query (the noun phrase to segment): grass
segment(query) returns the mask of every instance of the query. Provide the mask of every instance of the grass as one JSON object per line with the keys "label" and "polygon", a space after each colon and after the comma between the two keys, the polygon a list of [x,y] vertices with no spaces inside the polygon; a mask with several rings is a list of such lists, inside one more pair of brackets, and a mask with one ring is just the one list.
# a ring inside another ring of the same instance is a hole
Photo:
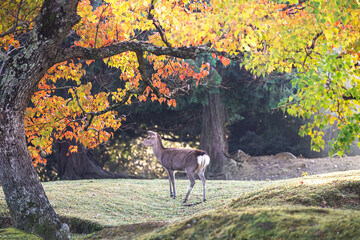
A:
{"label": "grass", "polygon": [[[87,235],[73,234],[74,239],[204,239],[360,239],[360,182],[358,178],[360,171],[350,171],[279,181],[207,181],[207,202],[189,207],[182,205],[182,201],[186,193],[189,184],[189,180],[177,180],[176,184],[178,197],[174,200],[169,197],[168,180],[97,180],[63,181],[43,183],[45,190],[54,208],[64,221],[70,223],[72,230],[76,233],[89,233],[95,230],[105,229]],[[202,187],[198,180],[188,202],[193,203],[201,201],[202,197]],[[0,192],[0,217],[8,215],[3,194]]]}
{"label": "grass", "polygon": [[[267,182],[214,181],[207,181],[207,190],[208,202],[191,207],[186,207],[182,205],[182,201],[187,191],[189,184],[188,180],[176,180],[177,194],[177,199],[174,200],[169,197],[169,185],[168,180],[139,180],[121,179],[119,180],[96,180],[64,181],[45,183],[44,187],[50,201],[58,214],[69,217],[75,217],[96,222],[104,226],[115,226],[119,225],[153,221],[158,221],[173,222],[185,219],[189,216],[202,212],[206,212],[216,208],[225,206],[246,192],[254,190],[271,184]],[[202,186],[198,181],[193,190],[188,203],[200,202],[202,198]],[[59,191],[59,189],[66,189],[66,191]]]}
{"label": "grass", "polygon": [[[153,180],[113,179],[106,180],[95,180],[61,181],[43,183],[44,188],[50,201],[56,212],[60,215],[61,219],[69,224],[73,233],[88,233],[94,230],[99,230],[103,227],[111,227],[115,226],[148,222],[172,223],[178,221],[184,220],[194,215],[211,211],[214,209],[226,207],[227,205],[246,192],[252,191],[270,184],[270,182],[217,181],[207,180],[207,202],[190,207],[183,206],[182,203],[189,186],[189,180],[176,180],[177,198],[174,200],[169,197],[169,184],[168,180],[162,179]],[[190,196],[188,203],[195,203],[202,200],[202,186],[201,182],[197,180],[194,188]],[[0,190],[0,222],[7,222],[9,215],[3,193]],[[9,225],[4,224],[0,227],[5,227]]]}

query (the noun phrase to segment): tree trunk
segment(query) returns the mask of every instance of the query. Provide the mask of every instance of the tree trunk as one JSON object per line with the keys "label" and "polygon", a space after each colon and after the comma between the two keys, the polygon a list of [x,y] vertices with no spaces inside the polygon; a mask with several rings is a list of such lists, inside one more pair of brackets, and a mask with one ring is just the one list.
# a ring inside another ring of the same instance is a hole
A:
{"label": "tree trunk", "polygon": [[130,176],[125,175],[111,172],[104,170],[99,166],[96,165],[90,158],[86,149],[83,145],[77,144],[78,148],[78,152],[74,153],[69,153],[68,149],[70,145],[74,145],[74,143],[64,142],[56,144],[55,156],[58,166],[58,171],[59,177],[63,180],[89,179],[95,179],[118,178],[135,178]]}
{"label": "tree trunk", "polygon": [[221,100],[220,94],[216,93],[208,93],[208,104],[204,106],[203,113],[203,117],[201,134],[200,143],[200,149],[204,150],[209,154],[210,158],[210,162],[209,166],[207,170],[208,177],[214,179],[225,179],[226,176],[223,170],[224,164],[227,159],[226,155],[228,154],[228,145],[226,137],[226,130],[225,126],[226,120],[226,113],[225,108]]}
{"label": "tree trunk", "polygon": [[23,46],[6,58],[3,67],[3,71],[0,75],[0,178],[9,210],[16,228],[35,233],[45,239],[70,239],[69,227],[61,222],[51,205],[40,182],[33,165],[26,143],[24,122],[25,112],[33,92],[48,69],[55,64],[54,59],[57,55],[62,42],[75,24],[80,20],[76,13],[78,1],[63,0],[65,1],[44,1],[39,14],[35,21],[33,30],[26,35]]}
{"label": "tree trunk", "polygon": [[0,177],[7,204],[11,214],[15,227],[26,231],[33,232],[41,236],[45,239],[69,239],[69,228],[66,224],[62,224],[52,207],[39,180],[36,172],[32,164],[31,158],[26,144],[23,115],[17,111],[2,111],[0,116],[1,120],[0,153]]}

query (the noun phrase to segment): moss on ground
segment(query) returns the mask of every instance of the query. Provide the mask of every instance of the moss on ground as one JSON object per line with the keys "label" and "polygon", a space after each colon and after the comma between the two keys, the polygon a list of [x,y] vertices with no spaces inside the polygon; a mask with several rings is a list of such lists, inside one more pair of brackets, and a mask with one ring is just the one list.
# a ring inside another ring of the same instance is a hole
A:
{"label": "moss on ground", "polygon": [[350,178],[348,177],[329,178],[313,177],[297,179],[268,187],[246,194],[245,194],[232,203],[231,206],[235,208],[239,207],[254,206],[277,206],[292,205],[315,206],[327,208],[334,208],[360,210],[360,180],[356,180],[354,176]]}
{"label": "moss on ground", "polygon": [[167,226],[155,232],[141,236],[140,239],[305,239],[360,239],[360,230],[359,226],[360,218],[360,182],[355,172],[330,174],[300,178],[279,182],[255,191],[244,194],[228,205],[226,209],[219,210],[210,214],[206,214]]}
{"label": "moss on ground", "polygon": [[0,239],[5,240],[25,240],[23,239],[30,240],[40,240],[42,239],[36,236],[37,235],[30,234],[20,230],[13,228],[6,228],[4,229],[0,229]]}
{"label": "moss on ground", "polygon": [[140,237],[140,239],[157,239],[161,240],[168,239],[297,239],[301,240],[316,239],[357,239],[360,235],[360,228],[357,226],[360,221],[360,214],[356,211],[327,209],[301,206],[302,207],[285,207],[263,208],[241,208],[235,209],[231,208],[218,211],[214,213],[196,217],[185,221],[167,226],[155,232]]}

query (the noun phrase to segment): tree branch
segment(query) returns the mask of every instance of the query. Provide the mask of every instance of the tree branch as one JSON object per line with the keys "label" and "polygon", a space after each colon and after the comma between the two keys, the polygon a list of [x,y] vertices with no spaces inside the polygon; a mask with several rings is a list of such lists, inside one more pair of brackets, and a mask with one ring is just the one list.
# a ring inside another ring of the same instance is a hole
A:
{"label": "tree branch", "polygon": [[290,4],[287,3],[286,5],[287,6],[278,10],[283,11],[288,11],[288,14],[294,14],[298,12],[295,10],[303,10],[304,8],[303,3],[307,2],[307,0],[299,0],[299,2],[298,3]]}
{"label": "tree branch", "polygon": [[23,26],[27,27],[30,25],[27,22],[21,21],[18,23],[17,23],[11,27],[11,28],[6,31],[2,33],[0,33],[0,36],[1,38],[11,34],[15,32],[19,26]]}
{"label": "tree branch", "polygon": [[[150,87],[151,89],[158,98],[167,97],[165,96],[158,91],[160,90],[153,86],[153,85],[151,81],[148,77],[146,73],[146,65],[145,60],[143,56],[143,52],[140,51],[136,51],[136,54],[138,61],[139,66],[138,69],[140,73],[142,79],[144,83],[144,85]],[[146,89],[145,87],[144,91]]]}
{"label": "tree branch", "polygon": [[[128,90],[125,94],[121,101],[115,103],[104,109],[100,111],[94,112],[88,112],[83,108],[81,104],[75,88],[74,86],[73,89],[76,101],[81,110],[88,120],[84,127],[84,131],[90,130],[89,129],[89,128],[95,116],[99,116],[120,107],[126,103],[133,94],[141,94],[145,91],[148,86],[158,98],[162,98],[171,99],[175,98],[176,94],[169,96],[160,93],[159,89],[156,88],[148,77],[146,73],[146,65],[145,60],[143,56],[143,52],[139,51],[135,51],[138,61],[139,65],[138,69],[144,83],[140,89],[140,90],[136,91],[132,91]],[[179,89],[179,91],[183,91],[183,89]]]}
{"label": "tree branch", "polygon": [[347,101],[350,100],[358,100],[360,99],[354,96],[354,95],[350,93],[351,94],[345,94],[342,96],[343,100]]}
{"label": "tree branch", "polygon": [[314,49],[315,49],[315,45],[317,40],[321,35],[322,37],[323,31],[322,29],[321,31],[316,34],[312,40],[312,42],[310,46],[306,45],[305,51],[306,55],[304,59],[302,64],[301,64],[304,70],[305,70],[305,64],[308,57],[312,58],[311,57],[311,55]]}
{"label": "tree branch", "polygon": [[152,20],[153,24],[159,33],[162,40],[165,44],[166,46],[170,48],[172,47],[168,41],[167,40],[165,33],[162,28],[160,23],[154,16],[152,12],[154,9],[154,0],[152,0],[151,3],[148,14],[148,19],[151,20]]}
{"label": "tree branch", "polygon": [[309,46],[310,49],[314,49],[315,48],[316,40],[323,34],[323,30],[322,30],[316,34],[312,40],[312,42],[311,46]]}
{"label": "tree branch", "polygon": [[147,86],[150,87],[150,88],[157,97],[158,98],[164,98],[168,100],[173,99],[182,94],[188,94],[188,92],[184,89],[190,87],[187,85],[182,87],[178,87],[167,95],[160,93],[159,89],[154,86],[151,81],[148,77],[146,73],[146,65],[145,60],[143,56],[143,52],[141,52],[137,51],[136,53],[139,65],[138,69],[140,73],[142,79],[144,83],[143,87],[145,87],[144,89],[139,91],[142,93],[144,92]]}
{"label": "tree branch", "polygon": [[121,101],[117,102],[106,108],[100,111],[94,112],[88,112],[83,108],[81,104],[75,88],[73,88],[74,94],[78,105],[85,116],[90,116],[88,121],[84,127],[84,131],[87,131],[89,128],[95,116],[99,116],[106,113],[110,111],[112,111],[126,103],[133,93],[134,92],[128,91],[127,91],[125,95]]}
{"label": "tree branch", "polygon": [[105,2],[106,5],[103,9],[100,15],[98,23],[96,27],[95,39],[94,44],[94,48],[96,48],[97,38],[100,24],[102,20],[102,16],[104,12],[105,12],[109,5],[108,6]]}
{"label": "tree branch", "polygon": [[154,45],[154,44],[144,41],[122,41],[124,42],[115,43],[108,46],[97,48],[87,48],[78,46],[70,48],[60,49],[55,59],[55,63],[57,63],[77,58],[85,59],[90,60],[101,59],[109,57],[123,53],[128,51],[137,52],[148,52],[157,55],[157,56],[164,55],[185,59],[196,59],[200,54],[207,53],[213,53],[219,56],[225,57],[235,61],[242,62],[244,58],[243,54],[239,53],[238,55],[231,55],[223,51],[219,51],[215,49],[205,46],[196,46],[174,47],[172,48]]}

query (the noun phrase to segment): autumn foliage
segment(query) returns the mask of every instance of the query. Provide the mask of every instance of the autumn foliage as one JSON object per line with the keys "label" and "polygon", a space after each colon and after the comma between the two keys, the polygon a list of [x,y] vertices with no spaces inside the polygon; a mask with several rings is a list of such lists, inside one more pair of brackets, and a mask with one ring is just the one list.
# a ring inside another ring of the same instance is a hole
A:
{"label": "autumn foliage", "polygon": [[[231,58],[257,75],[265,77],[270,73],[275,71],[294,75],[293,85],[297,93],[283,103],[289,114],[307,118],[315,116],[313,121],[301,129],[301,134],[312,136],[314,149],[321,149],[324,145],[322,129],[329,124],[336,124],[340,130],[339,138],[334,143],[333,147],[344,150],[348,147],[349,143],[358,137],[360,118],[358,111],[360,92],[358,86],[359,82],[360,18],[359,4],[356,0],[338,1],[316,0],[284,1],[245,1],[225,0],[205,1],[173,0],[141,0],[137,1],[111,0],[97,1],[92,5],[89,0],[81,0],[78,6],[78,14],[81,18],[68,42],[73,47],[77,46],[100,49],[120,42],[133,41],[149,43],[166,48],[195,46],[211,54],[225,65],[229,64]],[[174,97],[188,86],[195,86],[206,77],[210,70],[210,65],[204,62],[197,69],[192,61],[163,55],[159,56],[146,51],[140,52],[129,51],[102,60],[110,68],[120,69],[119,86],[116,90],[103,89],[95,91],[91,82],[86,81],[86,67],[95,64],[94,60],[76,59],[59,63],[50,69],[39,84],[26,113],[25,124],[30,153],[37,163],[45,160],[40,156],[51,152],[53,142],[66,139],[78,141],[88,148],[92,148],[112,137],[111,132],[119,128],[125,117],[117,115],[115,108],[138,101],[142,102],[148,99],[176,107]],[[2,1],[0,16],[0,46],[3,53],[7,54],[21,47],[21,34],[31,30],[33,21],[43,1]],[[57,95],[58,80],[67,81],[66,97]],[[70,148],[70,153],[77,150],[75,146]]]}
{"label": "autumn foliage", "polygon": [[[122,102],[119,106],[130,104],[134,101],[144,101],[148,99],[176,107],[176,102],[173,96],[177,89],[170,89],[167,85],[168,81],[177,81],[179,90],[185,84],[197,85],[201,79],[207,75],[210,68],[210,64],[204,63],[198,71],[194,71],[194,66],[183,60],[165,56],[157,56],[146,52],[142,55],[153,70],[151,77],[151,86],[141,90],[142,80],[136,53],[132,52],[126,52],[103,60],[109,68],[115,68],[120,69],[121,73],[119,80],[123,82],[116,91],[103,91],[94,93],[91,82],[84,82],[83,77],[87,74],[84,67],[93,64],[94,60],[81,61],[76,59],[58,64],[52,67],[42,80],[32,98],[33,106],[27,109],[25,123],[28,142],[31,143],[29,149],[35,164],[39,162],[45,162],[44,155],[51,153],[53,142],[61,140],[75,140],[89,148],[93,148],[112,137],[112,132],[120,127],[124,117],[118,116],[115,110],[107,110],[114,104]],[[90,5],[90,1],[80,1],[77,13],[81,16],[81,21],[74,28],[79,40],[75,41],[72,45],[93,48],[100,48],[117,42],[134,40],[143,38],[150,42],[161,46],[165,45],[155,27],[156,22],[148,19],[150,2],[144,1],[135,2],[125,1],[106,1],[96,8]],[[66,98],[56,95],[56,83],[59,79],[68,81],[68,97]],[[68,150],[73,153],[77,150],[77,146],[73,146]],[[171,8],[175,2],[165,7]]]}

